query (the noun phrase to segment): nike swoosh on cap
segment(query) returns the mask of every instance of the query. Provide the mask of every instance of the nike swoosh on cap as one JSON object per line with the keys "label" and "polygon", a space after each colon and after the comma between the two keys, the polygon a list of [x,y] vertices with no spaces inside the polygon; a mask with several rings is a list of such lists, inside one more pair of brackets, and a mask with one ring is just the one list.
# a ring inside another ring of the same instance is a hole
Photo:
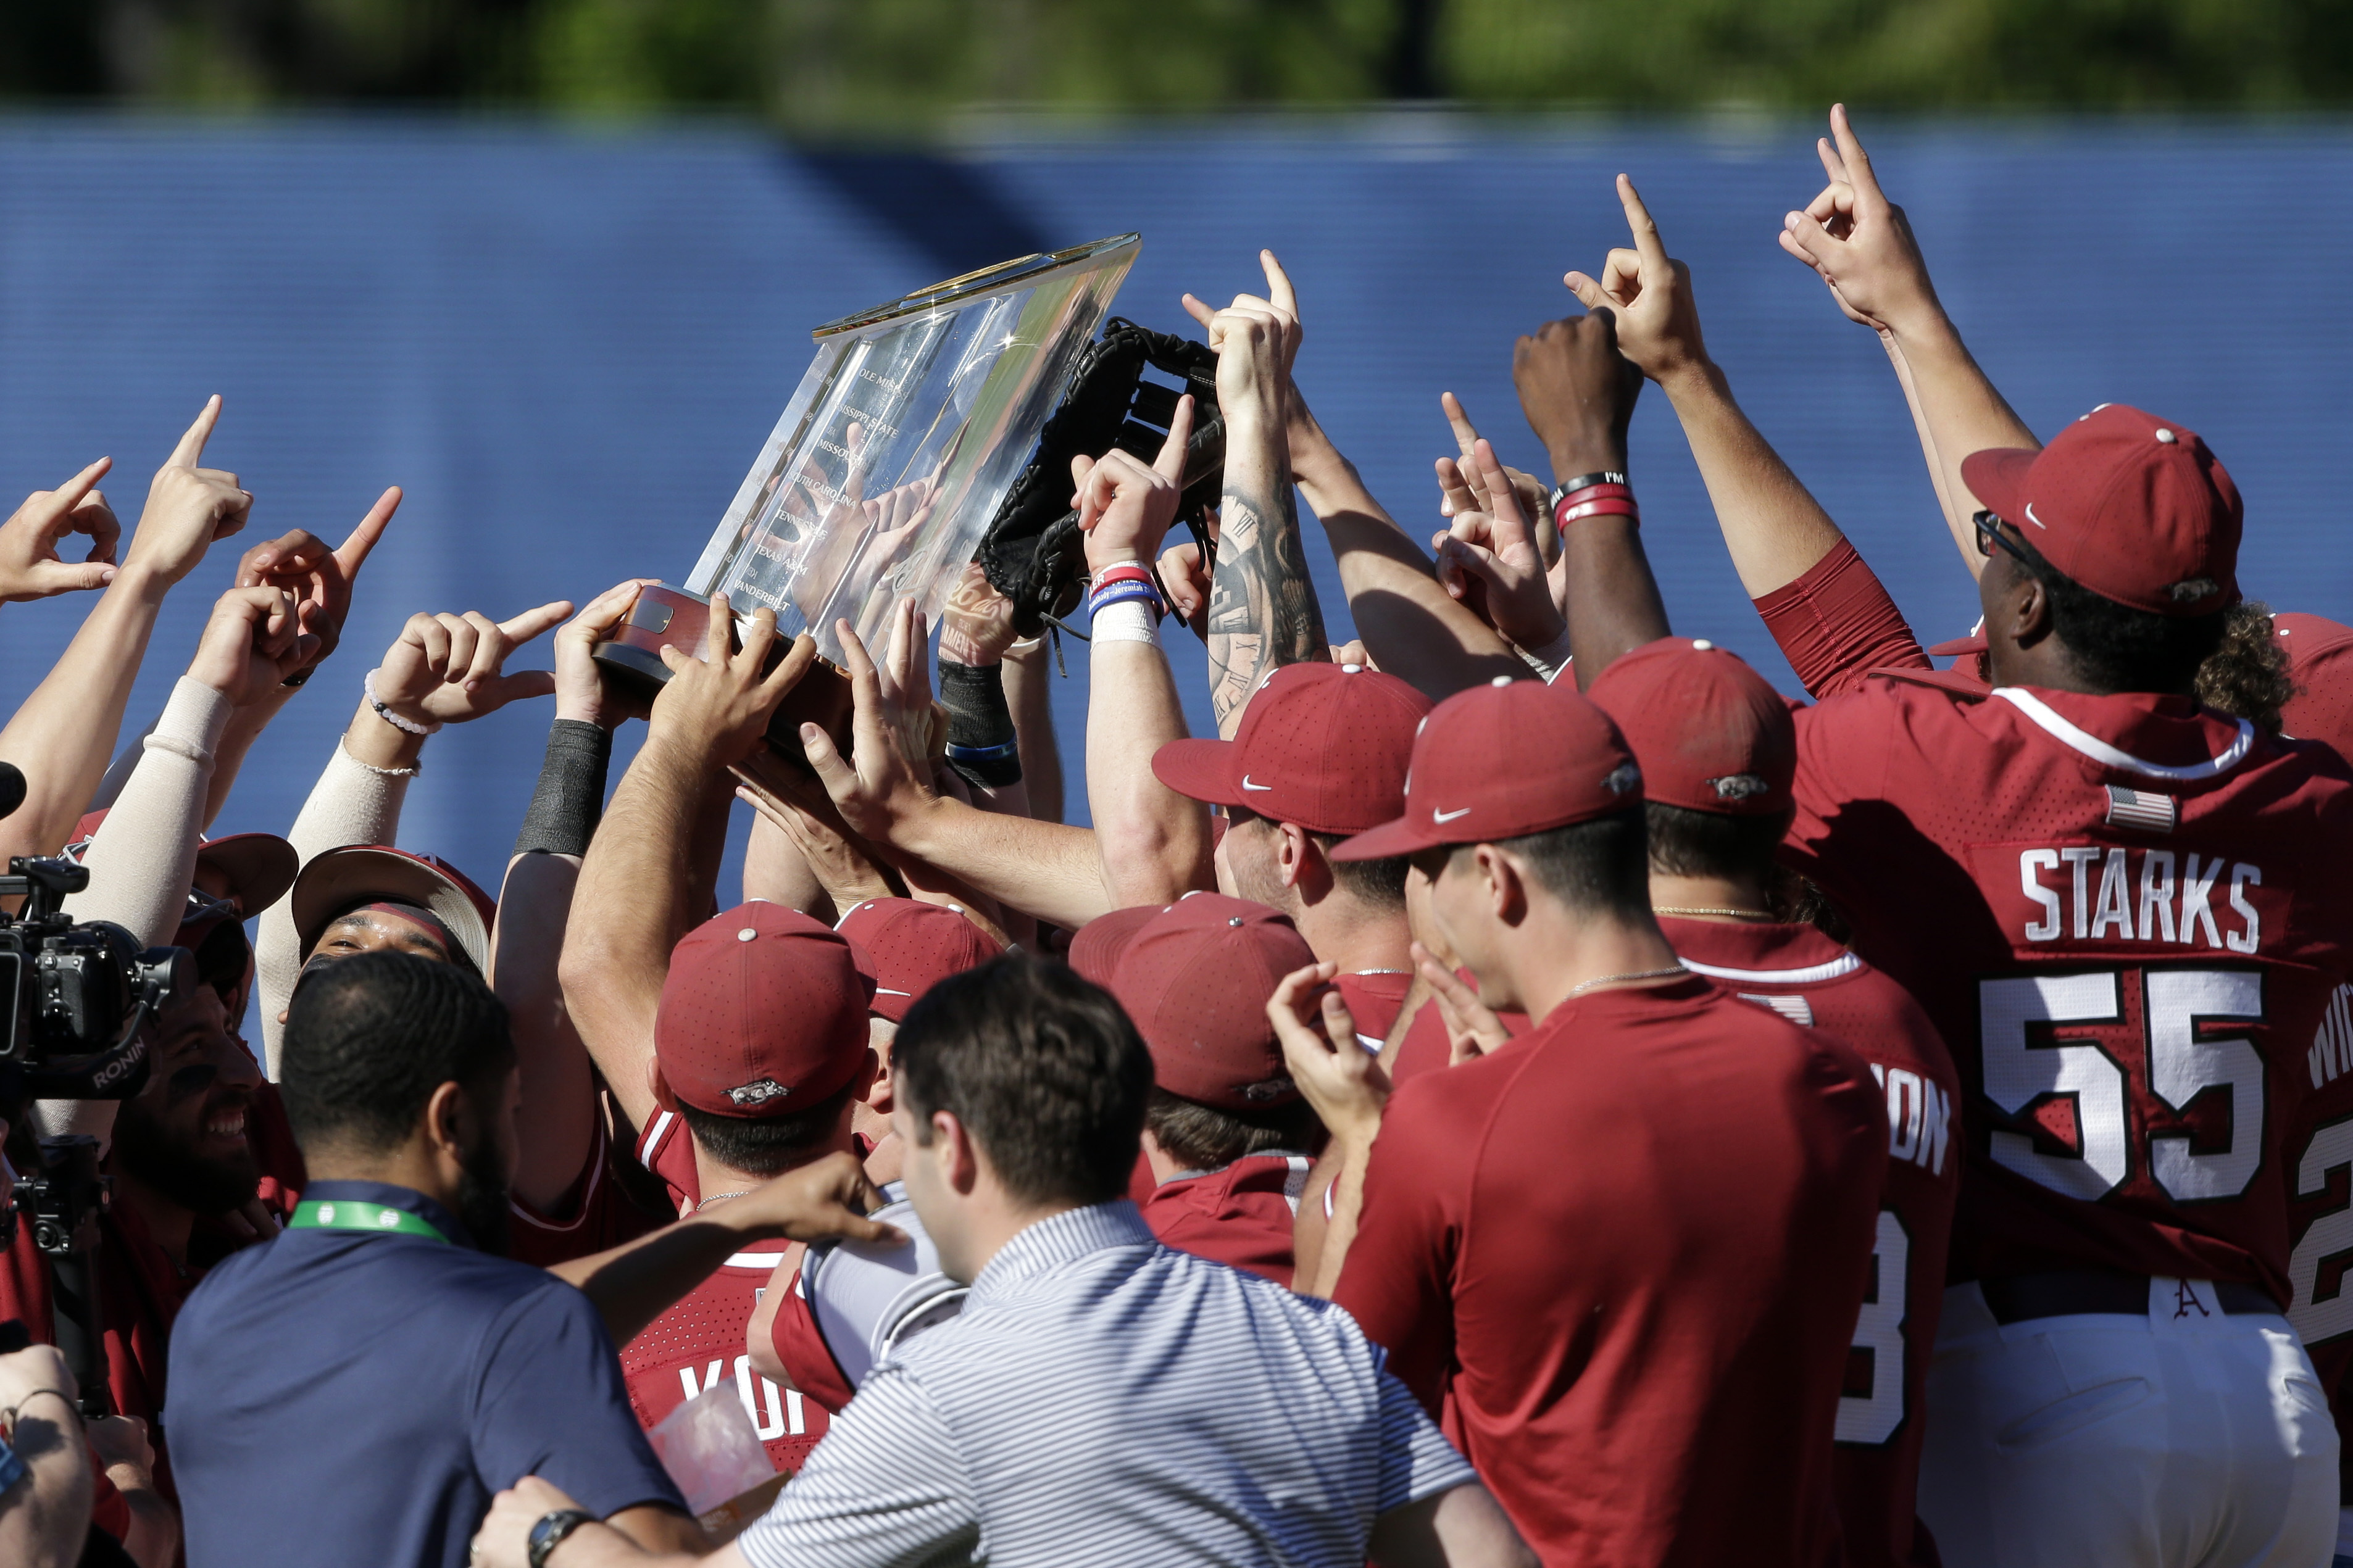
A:
{"label": "nike swoosh on cap", "polygon": [[2027,519],[2039,528],[2047,530],[2047,525],[2042,524],[2039,519],[2034,516],[2032,504],[2030,500],[2024,509]]}
{"label": "nike swoosh on cap", "polygon": [[1435,823],[1443,824],[1468,815],[1473,808],[1465,807],[1451,812],[1441,812],[1433,808],[1432,818]]}
{"label": "nike swoosh on cap", "polygon": [[1240,787],[1246,791],[1271,792],[1274,786],[1256,784],[1246,773],[1240,782]]}

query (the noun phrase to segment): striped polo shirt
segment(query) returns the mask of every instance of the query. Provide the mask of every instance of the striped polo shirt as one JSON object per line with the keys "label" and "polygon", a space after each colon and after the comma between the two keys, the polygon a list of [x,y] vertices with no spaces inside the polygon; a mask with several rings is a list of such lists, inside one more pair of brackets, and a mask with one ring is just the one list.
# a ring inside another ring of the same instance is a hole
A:
{"label": "striped polo shirt", "polygon": [[1375,1516],[1476,1479],[1343,1309],[1158,1244],[1129,1201],[1065,1211],[1030,1225],[980,1271],[961,1316],[903,1343],[872,1371],[778,1502],[735,1542],[753,1568],[848,1564],[1250,1563],[1362,1568]]}

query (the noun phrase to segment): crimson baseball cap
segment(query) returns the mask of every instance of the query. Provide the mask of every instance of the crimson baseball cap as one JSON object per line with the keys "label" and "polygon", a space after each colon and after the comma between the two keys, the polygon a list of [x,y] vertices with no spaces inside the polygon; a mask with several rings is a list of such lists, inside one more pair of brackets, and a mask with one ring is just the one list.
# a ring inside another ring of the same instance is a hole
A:
{"label": "crimson baseball cap", "polygon": [[1287,916],[1261,904],[1203,891],[1160,910],[1146,906],[1100,918],[1081,930],[1082,940],[1110,921],[1118,922],[1083,949],[1074,941],[1071,963],[1082,976],[1108,989],[1134,1023],[1153,1056],[1156,1086],[1182,1098],[1227,1110],[1264,1110],[1299,1098],[1265,1008],[1282,978],[1317,961]]}
{"label": "crimson baseball cap", "polygon": [[1586,697],[1611,718],[1640,766],[1644,800],[1718,815],[1767,816],[1784,812],[1791,805],[1796,746],[1793,722],[1787,702],[1740,657],[1704,639],[1666,637],[1630,651],[1607,667],[1587,689]]}
{"label": "crimson baseball cap", "polygon": [[1430,714],[1414,743],[1403,816],[1335,847],[1335,860],[1367,860],[1408,855],[1438,846],[1495,842],[1598,818],[1639,804],[1644,799],[1641,772],[1609,715],[1585,697],[1554,685],[1498,676],[1492,684],[1460,692],[1442,702]]}
{"label": "crimson baseball cap", "polygon": [[[293,886],[300,866],[299,855],[288,840],[270,834],[249,833],[199,839],[195,863],[199,868],[217,872],[237,900],[244,918],[252,919],[275,904]],[[110,813],[107,807],[84,814],[63,854],[79,864],[85,860],[90,843]]]}
{"label": "crimson baseball cap", "polygon": [[2243,501],[2226,470],[2195,433],[2129,405],[2109,403],[2081,417],[2039,451],[2000,448],[1973,452],[1962,461],[1964,481],[1984,506],[2015,527],[2056,571],[2101,596],[2140,609],[2178,616],[2203,616],[2238,602],[2235,564],[2243,523]]}
{"label": "crimson baseball cap", "polygon": [[871,1013],[893,1022],[902,1021],[915,999],[941,980],[989,961],[1003,952],[1002,947],[955,908],[911,899],[886,897],[866,900],[842,917],[836,928],[851,945],[854,956],[866,960],[859,968],[874,978]]}
{"label": "crimson baseball cap", "polygon": [[2353,759],[2353,627],[2309,614],[2289,612],[2273,616],[2273,640],[2286,654],[2289,674],[2298,689],[2282,710],[2284,728],[2293,737],[2320,741]]}
{"label": "crimson baseball cap", "polygon": [[1327,834],[1358,833],[1397,815],[1417,726],[1431,710],[1428,699],[1403,680],[1362,665],[1318,662],[1290,664],[1275,669],[1249,699],[1233,741],[1190,739],[1168,742],[1155,753],[1152,764],[1158,780],[1178,794]]}
{"label": "crimson baseball cap", "polygon": [[749,1119],[786,1114],[822,1100],[846,1085],[867,1058],[870,982],[860,974],[849,939],[818,921],[781,904],[758,900],[721,913],[692,931],[673,948],[655,1025],[655,1049],[663,1079],[680,1101],[716,1115]]}
{"label": "crimson baseball cap", "polygon": [[424,909],[437,919],[480,973],[489,973],[491,932],[496,906],[491,897],[454,867],[435,856],[383,846],[346,846],[321,852],[303,866],[292,887],[290,908],[302,953],[307,958],[332,921],[363,904],[376,901],[403,903]]}

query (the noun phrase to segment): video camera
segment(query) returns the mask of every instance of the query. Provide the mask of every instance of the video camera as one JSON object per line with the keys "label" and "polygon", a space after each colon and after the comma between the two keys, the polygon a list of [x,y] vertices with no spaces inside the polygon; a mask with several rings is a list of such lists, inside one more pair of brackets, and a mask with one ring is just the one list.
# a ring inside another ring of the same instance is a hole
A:
{"label": "video camera", "polygon": [[[194,957],[183,947],[145,948],[122,926],[104,921],[77,922],[60,910],[65,898],[88,887],[88,868],[61,858],[10,858],[0,895],[25,900],[14,918],[0,910],[0,1116],[19,1126],[35,1100],[118,1100],[137,1093],[147,1080],[155,1019],[172,1001],[193,993],[198,981]],[[104,1356],[90,1260],[111,1195],[95,1138],[73,1135],[40,1139],[38,1165],[16,1175],[14,1206],[0,1208],[0,1248],[13,1244],[19,1215],[29,1219],[37,1246],[51,1263],[57,1339],[81,1384],[85,1415],[102,1414],[108,1406]],[[26,786],[19,770],[0,762],[0,818],[21,805]]]}

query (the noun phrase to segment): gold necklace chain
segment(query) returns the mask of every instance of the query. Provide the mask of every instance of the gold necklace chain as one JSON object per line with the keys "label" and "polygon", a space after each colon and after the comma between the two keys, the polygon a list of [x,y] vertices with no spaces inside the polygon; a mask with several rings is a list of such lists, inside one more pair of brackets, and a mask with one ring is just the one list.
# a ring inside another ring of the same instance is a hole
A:
{"label": "gold necklace chain", "polygon": [[1574,997],[1587,991],[1602,985],[1684,974],[1688,973],[1680,963],[1674,966],[1641,972],[1611,974],[1595,978],[1575,986],[1567,994]]}
{"label": "gold necklace chain", "polygon": [[1733,908],[1653,906],[1653,913],[1662,915],[1689,917],[1704,916],[1717,916],[1767,921],[1772,921],[1775,917],[1768,911]]}

